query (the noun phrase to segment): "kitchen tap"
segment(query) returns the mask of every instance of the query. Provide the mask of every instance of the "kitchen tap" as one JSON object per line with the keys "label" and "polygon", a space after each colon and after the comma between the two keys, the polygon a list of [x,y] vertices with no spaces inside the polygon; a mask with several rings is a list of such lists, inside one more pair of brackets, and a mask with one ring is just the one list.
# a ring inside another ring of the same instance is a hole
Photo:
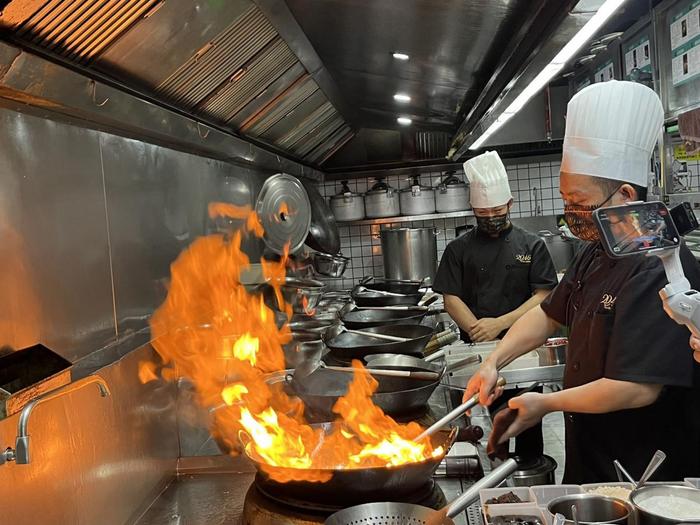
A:
{"label": "kitchen tap", "polygon": [[17,434],[15,448],[8,447],[5,451],[0,452],[0,466],[7,461],[14,461],[18,464],[29,464],[31,459],[29,450],[30,444],[30,437],[27,430],[30,417],[34,409],[39,405],[64,395],[72,393],[90,384],[96,384],[101,397],[106,397],[111,395],[111,391],[103,378],[97,375],[92,375],[80,380],[69,384],[51,391],[30,401],[22,410],[19,417]]}

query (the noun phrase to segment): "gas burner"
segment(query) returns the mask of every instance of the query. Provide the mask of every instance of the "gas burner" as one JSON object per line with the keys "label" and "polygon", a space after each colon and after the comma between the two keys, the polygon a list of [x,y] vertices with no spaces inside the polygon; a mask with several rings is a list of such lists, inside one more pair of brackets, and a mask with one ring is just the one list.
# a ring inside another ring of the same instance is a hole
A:
{"label": "gas burner", "polygon": [[[246,494],[243,512],[243,525],[302,525],[322,523],[332,513],[345,507],[339,506],[326,506],[307,502],[277,494],[270,494],[254,482]],[[403,502],[414,503],[436,509],[444,507],[447,501],[443,492],[434,480],[430,479],[426,485],[415,494],[403,498]]]}

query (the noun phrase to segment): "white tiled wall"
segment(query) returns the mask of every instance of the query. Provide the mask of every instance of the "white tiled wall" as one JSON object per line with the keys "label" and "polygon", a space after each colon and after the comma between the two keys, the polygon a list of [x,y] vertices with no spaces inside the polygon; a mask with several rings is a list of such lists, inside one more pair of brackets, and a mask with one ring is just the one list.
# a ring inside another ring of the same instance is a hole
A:
{"label": "white tiled wall", "polygon": [[[383,276],[383,264],[379,234],[380,228],[401,227],[434,227],[440,231],[437,242],[438,260],[441,258],[447,244],[455,238],[455,229],[460,226],[474,223],[474,218],[440,219],[379,225],[350,226],[339,223],[342,255],[350,257],[351,261],[342,279],[333,280],[329,283],[332,288],[351,288],[362,276],[371,275],[378,277]],[[563,213],[563,204],[559,196],[559,179],[560,159],[536,161],[530,160],[526,163],[511,163],[505,162],[514,199],[514,203],[511,214],[515,218],[538,216],[550,216]],[[348,185],[353,192],[363,193],[374,184],[375,180],[367,179],[349,180]],[[326,198],[338,193],[342,186],[340,182],[332,181],[319,185],[319,191]],[[406,177],[388,176],[385,181],[392,187],[401,189],[410,186],[410,179]],[[421,176],[421,184],[436,186],[442,178],[442,173],[426,173]]]}

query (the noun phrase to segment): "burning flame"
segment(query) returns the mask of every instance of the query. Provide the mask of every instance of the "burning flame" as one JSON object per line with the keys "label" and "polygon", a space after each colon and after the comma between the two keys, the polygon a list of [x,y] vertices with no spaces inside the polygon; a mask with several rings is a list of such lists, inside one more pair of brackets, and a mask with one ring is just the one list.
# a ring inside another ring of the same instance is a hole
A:
{"label": "burning flame", "polygon": [[[235,452],[245,451],[269,476],[278,481],[303,480],[321,482],[329,480],[334,469],[396,466],[442,456],[445,451],[440,447],[434,449],[429,439],[419,443],[412,441],[423,429],[416,423],[400,424],[384,414],[370,399],[378,384],[358,361],[353,362],[356,372],[346,394],[333,408],[338,417],[330,434],[306,423],[302,401],[285,394],[282,384],[267,384],[267,374],[285,369],[283,345],[292,339],[288,325],[277,327],[275,314],[262,296],[248,291],[240,281],[241,272],[250,266],[249,259],[240,247],[243,235],[263,236],[262,228],[256,214],[248,208],[238,208],[227,204],[213,203],[208,210],[212,217],[222,216],[243,221],[242,229],[230,235],[217,234],[196,239],[171,266],[171,281],[167,298],[150,319],[155,347],[165,363],[160,376],[171,381],[184,375],[195,385],[199,403],[212,413],[211,430],[213,435]],[[290,317],[292,312],[282,293],[288,261],[288,249],[279,262],[261,261],[263,276],[274,290],[278,309]],[[156,369],[144,365],[138,373],[142,381],[152,380]]]}

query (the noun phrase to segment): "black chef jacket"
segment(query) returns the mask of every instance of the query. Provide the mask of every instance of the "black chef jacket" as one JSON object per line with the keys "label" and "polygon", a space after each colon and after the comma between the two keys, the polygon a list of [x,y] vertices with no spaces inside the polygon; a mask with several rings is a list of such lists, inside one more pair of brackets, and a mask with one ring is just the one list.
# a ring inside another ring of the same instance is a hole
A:
{"label": "black chef jacket", "polygon": [[[529,299],[537,289],[553,289],[557,283],[557,277],[551,257],[543,240],[537,236],[512,225],[497,238],[490,237],[477,228],[454,240],[447,246],[440,263],[433,287],[439,293],[457,296],[466,304],[477,318],[498,317],[516,309]],[[467,331],[462,331],[462,340],[470,342]]]}
{"label": "black chef jacket", "polygon": [[[694,364],[688,341],[690,331],[671,320],[663,310],[659,292],[668,282],[659,258],[640,255],[614,260],[607,256],[599,243],[583,248],[559,285],[541,305],[548,317],[570,328],[564,383],[565,389],[579,386],[601,378],[665,385],[657,401],[650,406],[604,414],[565,413],[566,455],[565,483],[609,482],[616,479],[612,460],[619,459],[633,477],[638,478],[655,451],[660,448],[669,456],[657,473],[655,479],[675,481],[687,476],[698,476],[700,444],[696,420],[700,417],[697,391],[690,388],[693,384]],[[681,250],[681,258],[686,275],[693,287],[700,288],[700,267],[684,245]]]}

